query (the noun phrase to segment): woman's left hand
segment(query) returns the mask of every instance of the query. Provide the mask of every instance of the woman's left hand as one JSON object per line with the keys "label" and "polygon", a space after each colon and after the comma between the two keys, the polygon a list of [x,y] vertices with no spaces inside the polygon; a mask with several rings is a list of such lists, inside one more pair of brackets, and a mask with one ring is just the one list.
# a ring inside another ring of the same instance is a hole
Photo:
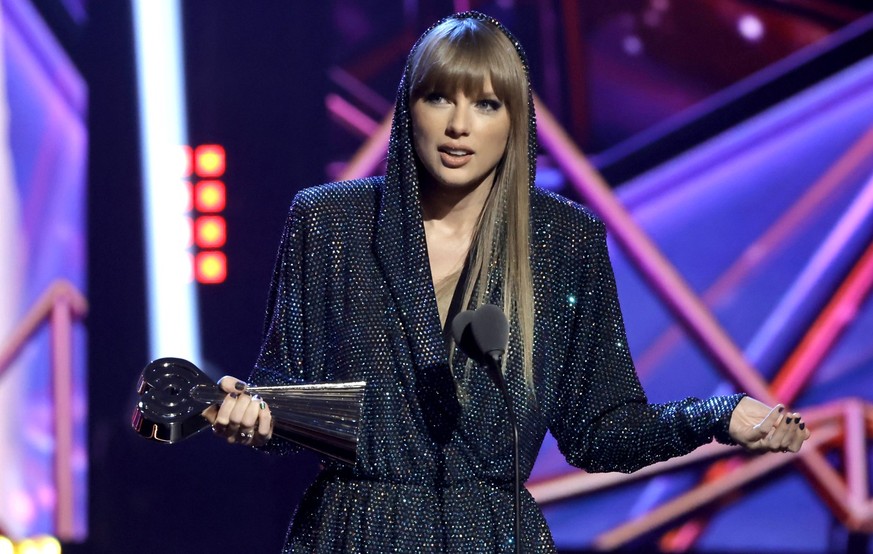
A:
{"label": "woman's left hand", "polygon": [[810,437],[810,432],[798,413],[787,413],[783,405],[779,404],[772,408],[759,401],[747,396],[738,403],[732,414],[729,426],[729,432],[732,439],[749,450],[764,452],[799,452],[803,442]]}

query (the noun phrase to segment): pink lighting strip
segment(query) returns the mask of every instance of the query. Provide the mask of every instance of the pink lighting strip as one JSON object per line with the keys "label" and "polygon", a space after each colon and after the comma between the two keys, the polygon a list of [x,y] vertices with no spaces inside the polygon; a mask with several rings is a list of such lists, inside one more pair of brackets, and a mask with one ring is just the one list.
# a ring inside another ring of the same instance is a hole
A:
{"label": "pink lighting strip", "polygon": [[796,312],[803,306],[812,290],[820,285],[823,276],[863,229],[865,222],[869,221],[873,212],[873,177],[871,177],[821,244],[774,309],[754,337],[747,348],[752,359],[760,359],[760,353],[764,351],[771,339],[792,319],[796,316]]}
{"label": "pink lighting strip", "polygon": [[339,121],[359,135],[365,137],[369,137],[379,128],[379,124],[358,109],[353,105],[338,94],[328,94],[325,100],[326,107]]}
{"label": "pink lighting strip", "polygon": [[375,130],[356,153],[338,176],[338,180],[345,180],[373,175],[379,166],[385,158],[389,139],[392,116],[391,112],[383,118]]}
{"label": "pink lighting strip", "polygon": [[774,394],[790,402],[797,396],[808,381],[814,371],[821,363],[858,310],[870,295],[873,288],[873,243],[871,243],[806,334],[773,381]]}
{"label": "pink lighting strip", "polygon": [[23,318],[0,353],[0,378],[4,374],[28,340],[39,330],[43,322],[48,320],[51,326],[52,376],[54,402],[55,446],[54,462],[57,493],[56,522],[55,534],[62,540],[75,538],[73,519],[73,486],[72,463],[73,432],[72,387],[72,328],[74,319],[81,319],[86,314],[88,307],[87,300],[69,281],[59,280],[52,283]]}

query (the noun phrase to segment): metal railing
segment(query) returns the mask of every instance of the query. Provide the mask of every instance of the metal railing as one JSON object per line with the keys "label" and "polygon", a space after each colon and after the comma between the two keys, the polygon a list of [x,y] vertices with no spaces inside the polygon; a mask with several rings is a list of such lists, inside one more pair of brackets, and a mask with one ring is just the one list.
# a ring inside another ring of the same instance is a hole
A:
{"label": "metal railing", "polygon": [[88,309],[88,303],[83,294],[69,281],[61,279],[53,282],[39,298],[21,320],[0,350],[0,386],[2,386],[2,377],[30,339],[41,329],[43,324],[48,323],[50,330],[52,386],[54,413],[54,431],[55,439],[54,470],[57,493],[57,501],[55,513],[55,535],[62,539],[75,538],[74,522],[73,481],[72,463],[73,433],[72,333],[74,321],[83,318]]}

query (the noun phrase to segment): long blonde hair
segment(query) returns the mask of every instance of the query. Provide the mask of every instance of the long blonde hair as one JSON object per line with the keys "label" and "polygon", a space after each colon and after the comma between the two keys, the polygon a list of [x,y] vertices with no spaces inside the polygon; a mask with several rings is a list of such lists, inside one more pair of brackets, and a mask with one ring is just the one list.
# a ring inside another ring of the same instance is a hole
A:
{"label": "long blonde hair", "polygon": [[528,78],[516,47],[507,35],[493,23],[475,18],[448,18],[423,37],[411,58],[409,77],[410,105],[420,98],[434,91],[459,90],[468,96],[481,94],[486,77],[490,77],[494,93],[505,105],[510,117],[510,131],[504,155],[498,165],[493,185],[479,219],[471,247],[472,257],[463,287],[463,307],[469,306],[475,293],[477,307],[497,288],[502,291],[503,309],[517,331],[516,339],[520,347],[525,381],[530,392],[534,390],[532,360],[534,325],[534,302],[530,263],[530,230],[529,217],[532,170],[530,151],[531,119]]}

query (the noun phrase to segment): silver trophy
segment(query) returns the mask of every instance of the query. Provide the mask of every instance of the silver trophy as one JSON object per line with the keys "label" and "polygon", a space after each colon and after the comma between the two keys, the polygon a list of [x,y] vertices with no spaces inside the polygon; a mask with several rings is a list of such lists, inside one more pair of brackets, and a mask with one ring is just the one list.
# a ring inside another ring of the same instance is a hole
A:
{"label": "silver trophy", "polygon": [[[273,386],[249,386],[246,393],[259,396],[269,404],[274,423],[273,434],[336,460],[353,465],[356,459],[357,441],[365,382],[347,382]],[[147,439],[170,444],[178,442],[195,434],[210,424],[201,414],[211,405],[222,401],[226,395],[210,378],[191,362],[177,358],[160,358],[150,363],[143,369],[137,388],[140,399],[133,412],[132,426],[135,431]]]}

